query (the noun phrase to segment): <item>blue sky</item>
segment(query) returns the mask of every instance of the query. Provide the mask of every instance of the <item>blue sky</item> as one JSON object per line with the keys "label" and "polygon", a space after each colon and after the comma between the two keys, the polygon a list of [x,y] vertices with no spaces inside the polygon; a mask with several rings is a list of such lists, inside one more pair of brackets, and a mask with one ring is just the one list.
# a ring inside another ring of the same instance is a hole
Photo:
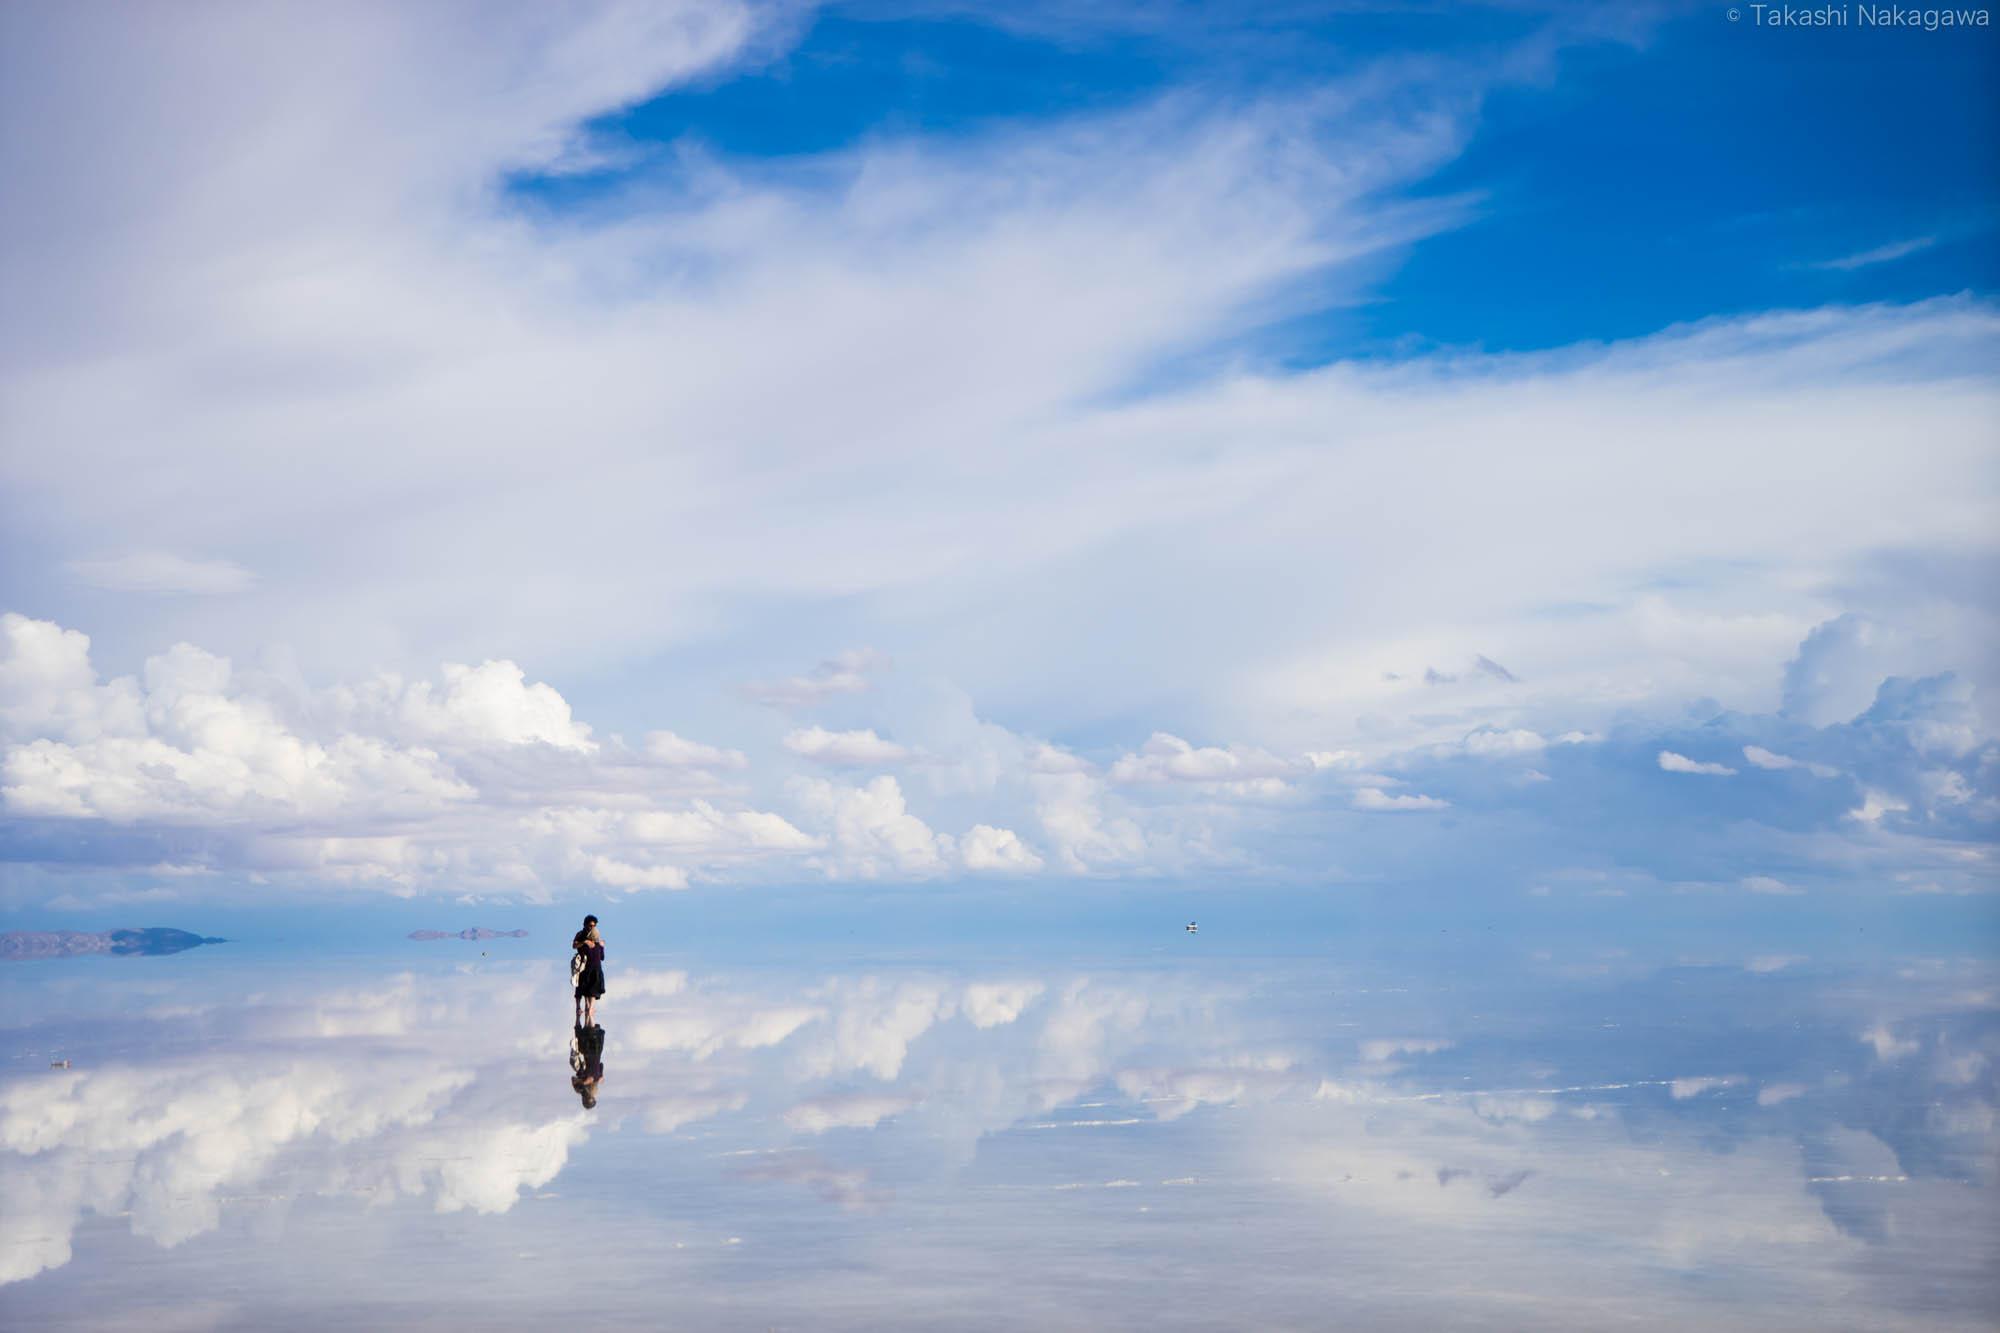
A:
{"label": "blue sky", "polygon": [[8,447],[0,472],[0,895],[19,922],[416,900],[525,905],[690,894],[1002,895],[1437,894],[1549,908],[1809,912],[1854,903],[1991,917],[1995,781],[1996,228],[2000,215],[1994,31],[1760,30],[1714,6],[1140,7],[688,4],[489,14],[213,9],[196,20],[9,12],[5,168],[27,207],[0,223],[11,308],[0,326]]}

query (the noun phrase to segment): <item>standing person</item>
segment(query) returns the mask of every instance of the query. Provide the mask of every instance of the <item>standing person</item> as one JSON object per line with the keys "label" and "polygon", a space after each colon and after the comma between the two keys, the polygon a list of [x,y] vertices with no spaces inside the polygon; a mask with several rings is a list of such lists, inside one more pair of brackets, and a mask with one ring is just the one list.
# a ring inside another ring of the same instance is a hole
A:
{"label": "standing person", "polygon": [[603,964],[605,953],[604,943],[594,915],[586,915],[582,929],[574,936],[573,944],[582,965],[575,970],[574,994],[576,1005],[576,1024],[581,1027],[594,1026],[596,1002],[605,994]]}

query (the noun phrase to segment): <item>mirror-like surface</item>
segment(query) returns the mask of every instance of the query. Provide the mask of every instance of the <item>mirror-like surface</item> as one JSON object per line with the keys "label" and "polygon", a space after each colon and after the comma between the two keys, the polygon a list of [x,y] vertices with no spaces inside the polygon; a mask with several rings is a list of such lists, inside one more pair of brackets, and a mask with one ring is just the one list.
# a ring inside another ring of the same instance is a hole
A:
{"label": "mirror-like surface", "polygon": [[1467,974],[1354,959],[1214,960],[1192,944],[1146,963],[773,968],[613,956],[600,1033],[575,1033],[559,962],[402,948],[375,960],[264,960],[219,948],[155,960],[88,959],[9,966],[0,1118],[0,1314],[10,1328],[545,1327],[556,1321],[730,1328],[1481,1327],[1985,1328],[1998,1314],[1995,1114],[2000,992],[1989,964],[1948,957],[1833,969],[1782,956],[1646,967],[1615,956],[1533,957]]}

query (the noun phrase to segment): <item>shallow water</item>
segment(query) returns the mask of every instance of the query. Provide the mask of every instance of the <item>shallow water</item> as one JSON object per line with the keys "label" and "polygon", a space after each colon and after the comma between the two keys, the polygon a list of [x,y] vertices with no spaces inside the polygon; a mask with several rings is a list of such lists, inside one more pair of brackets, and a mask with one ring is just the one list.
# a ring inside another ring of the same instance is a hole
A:
{"label": "shallow water", "polygon": [[9,966],[0,1101],[0,1320],[10,1328],[547,1327],[553,1322],[715,1328],[1492,1327],[1985,1328],[2000,1316],[1997,1099],[2000,987],[1988,962],[1943,956],[1822,965],[1778,955],[1694,964],[1499,949],[1478,969],[1356,956],[1220,957],[1193,936],[1134,959],[763,965],[612,955],[597,1106],[574,1086],[566,971],[534,949],[448,942],[335,959],[267,957],[230,945],[164,959],[88,959]]}

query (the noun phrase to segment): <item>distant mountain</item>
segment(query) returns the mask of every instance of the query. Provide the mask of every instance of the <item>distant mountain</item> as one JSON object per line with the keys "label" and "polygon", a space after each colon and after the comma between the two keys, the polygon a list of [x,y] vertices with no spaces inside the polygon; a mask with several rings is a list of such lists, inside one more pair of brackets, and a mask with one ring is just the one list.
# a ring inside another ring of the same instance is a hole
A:
{"label": "distant mountain", "polygon": [[218,937],[207,937],[177,929],[156,927],[139,929],[118,929],[105,932],[57,931],[0,931],[0,960],[27,960],[102,954],[125,956],[154,956],[178,953],[201,945],[228,942]]}
{"label": "distant mountain", "polygon": [[480,940],[499,938],[527,938],[528,932],[524,930],[497,931],[481,927],[464,929],[458,933],[432,930],[413,930],[408,937],[413,940],[427,941],[447,939]]}

